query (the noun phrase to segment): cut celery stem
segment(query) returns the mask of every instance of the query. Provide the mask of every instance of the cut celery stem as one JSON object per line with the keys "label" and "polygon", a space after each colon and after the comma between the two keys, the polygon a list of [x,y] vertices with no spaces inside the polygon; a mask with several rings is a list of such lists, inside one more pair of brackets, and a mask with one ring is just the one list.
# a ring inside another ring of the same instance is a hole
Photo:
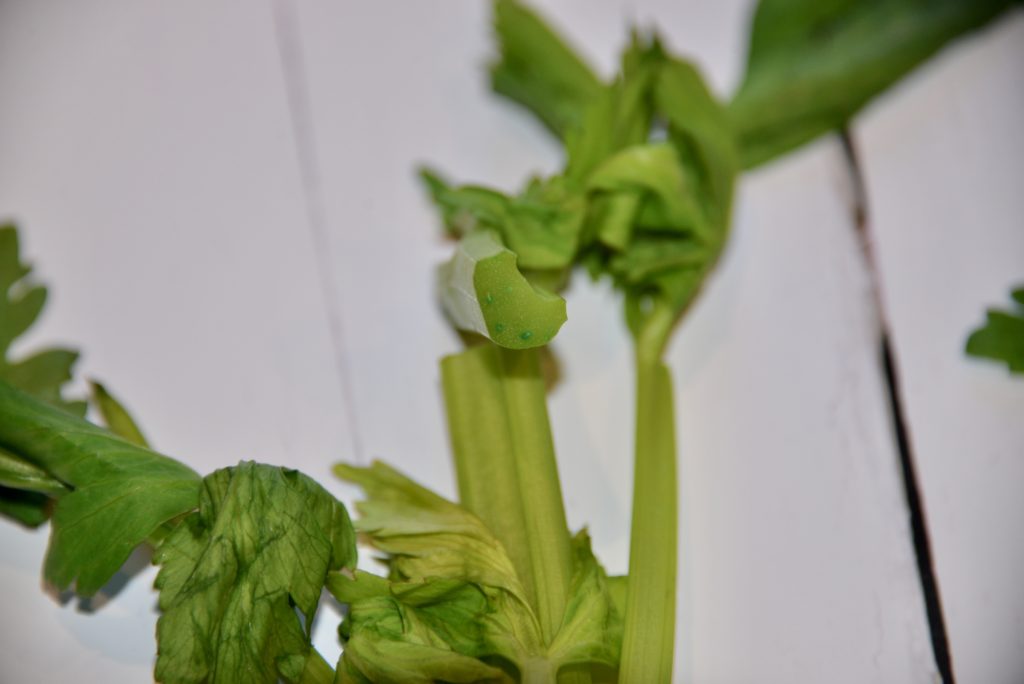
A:
{"label": "cut celery stem", "polygon": [[515,442],[510,436],[503,389],[501,385],[501,369],[496,348],[491,345],[482,345],[442,359],[441,364],[442,382],[460,501],[466,508],[478,516],[504,546],[522,583],[531,605],[536,605],[536,595],[526,533],[525,516],[515,460]]}
{"label": "cut celery stem", "polygon": [[560,627],[564,615],[572,571],[571,550],[546,402],[545,387],[537,349],[512,350],[486,344],[442,360],[442,376],[461,502],[484,521],[505,547],[534,606],[545,643],[550,643]]}
{"label": "cut celery stem", "polygon": [[677,480],[673,398],[669,371],[656,354],[644,354],[642,346],[637,355],[637,383],[635,461],[629,571],[624,632],[619,680],[623,682],[648,682],[655,684],[671,681],[673,664],[677,551]]}
{"label": "cut celery stem", "polygon": [[516,446],[516,463],[520,497],[525,515],[526,535],[536,589],[538,616],[544,641],[550,643],[559,630],[564,615],[572,573],[571,549],[546,401],[545,385],[539,362],[539,352],[535,349],[520,351],[498,348],[509,428]]}

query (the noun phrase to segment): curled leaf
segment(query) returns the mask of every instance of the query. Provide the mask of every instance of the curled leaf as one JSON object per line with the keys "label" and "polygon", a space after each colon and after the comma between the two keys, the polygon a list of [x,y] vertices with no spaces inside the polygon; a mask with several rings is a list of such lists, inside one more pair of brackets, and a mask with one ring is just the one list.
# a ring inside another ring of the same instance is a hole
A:
{"label": "curled leaf", "polygon": [[503,347],[521,349],[544,345],[552,339],[566,320],[565,301],[560,297],[532,285],[517,268],[517,255],[508,249],[490,232],[482,231],[469,234],[462,238],[452,259],[440,269],[440,291],[444,309],[457,328],[482,335]]}

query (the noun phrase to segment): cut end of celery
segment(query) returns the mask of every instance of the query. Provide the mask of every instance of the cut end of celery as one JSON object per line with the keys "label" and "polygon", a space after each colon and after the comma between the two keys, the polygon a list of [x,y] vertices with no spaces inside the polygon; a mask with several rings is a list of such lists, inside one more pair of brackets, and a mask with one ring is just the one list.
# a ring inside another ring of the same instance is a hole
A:
{"label": "cut end of celery", "polygon": [[[559,296],[534,287],[516,270],[516,256],[510,251],[504,251],[478,264],[474,277],[474,286],[489,338],[500,346],[512,349],[523,349],[541,346],[551,341],[567,319],[565,301]],[[518,277],[510,278],[509,273],[514,273]]]}
{"label": "cut end of celery", "polygon": [[567,319],[565,301],[559,296],[532,285],[517,268],[517,255],[506,247],[491,233],[482,231],[463,237],[452,260],[443,266],[440,273],[442,302],[449,317],[459,329],[484,335],[499,346],[511,349],[525,349],[542,346],[552,340]]}

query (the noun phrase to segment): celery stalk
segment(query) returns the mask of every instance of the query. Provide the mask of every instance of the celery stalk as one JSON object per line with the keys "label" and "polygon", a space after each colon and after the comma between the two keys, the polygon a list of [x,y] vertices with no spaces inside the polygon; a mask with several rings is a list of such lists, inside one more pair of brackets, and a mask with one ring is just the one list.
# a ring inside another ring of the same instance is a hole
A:
{"label": "celery stalk", "polygon": [[629,572],[624,633],[619,681],[628,682],[671,682],[673,663],[677,550],[677,486],[673,398],[670,373],[663,362],[638,355],[637,369],[636,428],[634,486]]}
{"label": "celery stalk", "polygon": [[483,520],[505,546],[534,604],[544,640],[549,643],[562,623],[572,570],[570,544],[546,404],[544,383],[536,349],[509,350],[488,343],[442,360],[442,376],[461,502]]}

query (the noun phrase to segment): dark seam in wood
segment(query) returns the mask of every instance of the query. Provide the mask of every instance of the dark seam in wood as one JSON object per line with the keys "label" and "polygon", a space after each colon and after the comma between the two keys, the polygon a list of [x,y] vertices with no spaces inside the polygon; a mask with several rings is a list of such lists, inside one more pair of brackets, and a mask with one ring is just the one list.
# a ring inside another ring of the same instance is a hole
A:
{"label": "dark seam in wood", "polygon": [[881,362],[885,380],[889,411],[895,434],[901,467],[904,493],[910,514],[911,528],[919,579],[925,603],[934,657],[943,684],[955,684],[952,661],[938,582],[934,567],[926,516],[915,465],[915,456],[905,413],[890,330],[881,299],[879,273],[870,234],[866,188],[861,167],[850,131],[846,129],[841,132],[842,146],[854,192],[852,212],[854,227],[871,282],[874,308],[878,324]]}

